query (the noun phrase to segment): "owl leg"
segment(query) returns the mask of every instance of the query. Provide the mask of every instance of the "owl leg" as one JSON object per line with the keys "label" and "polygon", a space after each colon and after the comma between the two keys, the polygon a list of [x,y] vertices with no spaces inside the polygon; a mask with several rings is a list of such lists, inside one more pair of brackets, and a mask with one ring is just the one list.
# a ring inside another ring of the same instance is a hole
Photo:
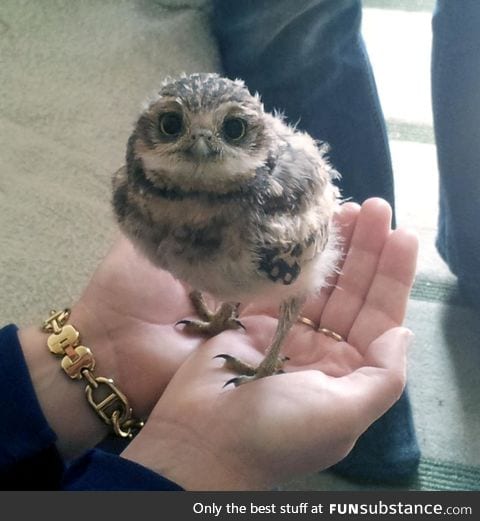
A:
{"label": "owl leg", "polygon": [[176,323],[185,325],[184,331],[189,333],[204,334],[209,336],[213,336],[222,332],[228,329],[234,329],[245,328],[238,318],[238,303],[228,302],[223,303],[217,311],[213,312],[209,309],[201,292],[197,290],[193,290],[189,296],[191,301],[201,320],[182,320]]}
{"label": "owl leg", "polygon": [[282,346],[289,331],[298,318],[300,311],[305,299],[302,297],[295,297],[281,303],[278,324],[272,341],[263,360],[258,367],[254,368],[229,355],[223,354],[216,356],[225,360],[225,367],[241,375],[228,381],[225,385],[232,383],[237,386],[250,381],[276,374],[282,373],[283,362],[288,359],[280,356]]}

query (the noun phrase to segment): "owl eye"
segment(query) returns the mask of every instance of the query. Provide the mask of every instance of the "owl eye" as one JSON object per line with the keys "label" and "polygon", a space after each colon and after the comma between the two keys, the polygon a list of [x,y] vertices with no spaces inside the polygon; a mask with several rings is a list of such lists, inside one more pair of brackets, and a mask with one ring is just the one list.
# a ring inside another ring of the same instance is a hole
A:
{"label": "owl eye", "polygon": [[232,117],[225,120],[223,124],[222,130],[225,137],[230,141],[239,141],[245,136],[247,127],[246,122],[242,119],[238,117]]}
{"label": "owl eye", "polygon": [[183,128],[183,119],[181,115],[175,112],[168,112],[163,114],[160,118],[159,124],[160,130],[164,135],[171,137],[176,137],[182,132]]}

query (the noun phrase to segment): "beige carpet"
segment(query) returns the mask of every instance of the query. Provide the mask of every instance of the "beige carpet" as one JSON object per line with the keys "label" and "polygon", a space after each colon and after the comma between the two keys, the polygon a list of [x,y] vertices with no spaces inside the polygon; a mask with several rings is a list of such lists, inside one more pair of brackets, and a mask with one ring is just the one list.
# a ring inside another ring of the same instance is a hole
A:
{"label": "beige carpet", "polygon": [[[0,4],[0,142],[1,156],[0,179],[0,323],[12,321],[23,324],[39,320],[51,306],[65,306],[76,297],[112,240],[114,229],[110,208],[110,176],[124,161],[126,140],[144,100],[156,92],[160,82],[166,75],[200,70],[209,71],[217,69],[216,49],[208,31],[206,14],[197,8],[166,9],[154,2],[125,0],[35,1],[2,0]],[[202,2],[180,2],[198,7]],[[164,4],[180,5],[171,1]]]}

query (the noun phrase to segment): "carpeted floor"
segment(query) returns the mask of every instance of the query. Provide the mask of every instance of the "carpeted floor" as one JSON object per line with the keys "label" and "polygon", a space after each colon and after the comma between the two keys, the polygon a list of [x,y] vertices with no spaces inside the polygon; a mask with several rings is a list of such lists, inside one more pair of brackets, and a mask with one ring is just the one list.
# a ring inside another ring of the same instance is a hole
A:
{"label": "carpeted floor", "polygon": [[[67,305],[76,297],[113,240],[116,231],[110,213],[110,175],[123,161],[126,140],[143,100],[154,92],[164,75],[185,72],[218,70],[219,64],[215,44],[209,32],[205,0],[84,0],[76,2],[21,0],[2,0],[0,7],[0,140],[1,158],[0,181],[0,323],[27,324],[41,320],[49,308]],[[429,99],[430,0],[365,1],[364,32],[375,70],[388,123],[395,167],[399,225],[414,226],[422,238],[419,270],[406,321],[417,337],[410,356],[409,387],[423,458],[416,481],[397,489],[452,490],[480,490],[480,352],[478,344],[480,325],[477,314],[465,306],[456,292],[455,280],[436,254],[433,244],[436,219],[436,168]],[[367,484],[351,483],[324,472],[287,483],[284,488],[303,490],[347,490],[375,488]],[[410,91],[408,78],[415,74],[415,92]]]}

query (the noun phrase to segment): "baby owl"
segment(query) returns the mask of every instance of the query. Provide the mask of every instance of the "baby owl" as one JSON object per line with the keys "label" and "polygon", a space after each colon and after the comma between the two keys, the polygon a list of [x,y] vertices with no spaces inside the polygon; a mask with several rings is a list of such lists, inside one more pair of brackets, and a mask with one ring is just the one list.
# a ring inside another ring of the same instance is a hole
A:
{"label": "baby owl", "polygon": [[[331,219],[339,203],[339,193],[332,180],[338,175],[324,157],[324,152],[310,136],[287,125],[279,115],[265,112],[258,94],[252,95],[242,81],[223,78],[216,74],[193,74],[164,82],[158,95],[142,112],[128,141],[125,166],[116,173],[113,180],[113,204],[116,217],[122,230],[150,261],[194,288],[190,296],[200,320],[181,320],[187,332],[214,335],[224,330],[243,327],[238,318],[238,302],[262,301],[279,303],[279,319],[277,329],[264,358],[258,367],[252,367],[229,355],[221,355],[227,367],[239,375],[226,383],[240,384],[280,372],[282,366],[281,347],[289,330],[298,317],[306,296],[324,286],[327,278],[335,269],[339,249]],[[207,309],[201,292],[206,292],[224,302],[217,311]]]}

